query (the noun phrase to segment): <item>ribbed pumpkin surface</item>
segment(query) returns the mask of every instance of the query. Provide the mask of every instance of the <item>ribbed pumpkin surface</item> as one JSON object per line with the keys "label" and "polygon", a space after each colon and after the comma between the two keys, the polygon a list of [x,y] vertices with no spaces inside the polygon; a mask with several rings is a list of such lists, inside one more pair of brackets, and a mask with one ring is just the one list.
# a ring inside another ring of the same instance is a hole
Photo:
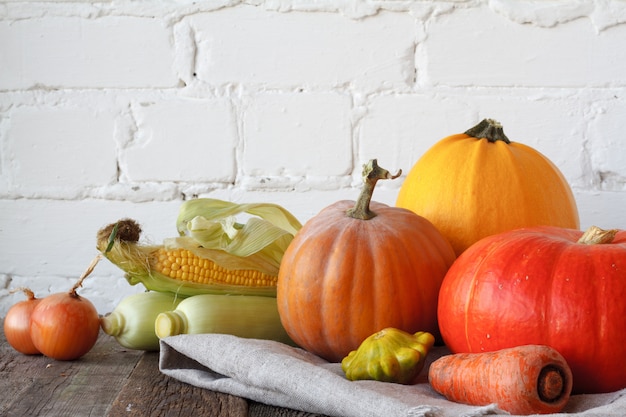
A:
{"label": "ribbed pumpkin surface", "polygon": [[278,276],[277,299],[281,320],[290,337],[300,346],[331,361],[339,361],[352,350],[356,349],[365,338],[387,327],[395,327],[409,332],[426,331],[439,335],[436,318],[437,298],[442,279],[455,258],[452,248],[431,223],[410,211],[371,201],[370,207],[378,216],[368,220],[357,220],[346,215],[346,211],[354,206],[354,201],[339,201],[323,210],[302,227],[284,254]]}

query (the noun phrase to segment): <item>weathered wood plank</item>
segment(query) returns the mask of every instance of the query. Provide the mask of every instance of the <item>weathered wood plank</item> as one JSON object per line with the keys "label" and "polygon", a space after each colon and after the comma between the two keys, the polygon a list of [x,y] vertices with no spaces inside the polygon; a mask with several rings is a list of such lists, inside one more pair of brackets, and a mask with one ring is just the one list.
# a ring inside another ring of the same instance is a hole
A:
{"label": "weathered wood plank", "polygon": [[320,414],[316,414],[288,409],[273,406],[256,402],[250,401],[249,404],[249,410],[248,417],[327,417]]}
{"label": "weathered wood plank", "polygon": [[124,350],[114,339],[102,334],[93,350],[77,361],[57,361],[40,355],[32,356],[23,355],[10,348],[2,332],[0,343],[0,415],[10,417],[22,417],[27,415],[48,416],[70,415],[78,417],[83,416],[100,416],[105,415],[113,400],[140,357],[142,352]]}
{"label": "weathered wood plank", "polygon": [[325,417],[320,415],[286,409],[258,403],[230,395],[214,392],[189,385],[161,373],[158,368],[158,353],[129,350],[119,345],[115,339],[101,332],[98,342],[88,354],[76,361],[58,361],[39,355],[29,356],[20,354],[8,345],[4,333],[0,331],[0,415],[4,417],[20,417],[34,415],[43,417],[65,415],[76,417],[89,416],[127,417],[136,416],[161,416],[172,417],[193,415],[197,417],[209,416],[216,417]]}
{"label": "weathered wood plank", "polygon": [[161,373],[158,368],[158,353],[145,353],[139,362],[111,407],[108,416],[113,417],[123,416],[127,417],[138,416],[164,416],[171,417],[192,415],[196,417],[208,416],[221,417],[248,417],[248,404],[245,399],[200,388],[184,383]]}

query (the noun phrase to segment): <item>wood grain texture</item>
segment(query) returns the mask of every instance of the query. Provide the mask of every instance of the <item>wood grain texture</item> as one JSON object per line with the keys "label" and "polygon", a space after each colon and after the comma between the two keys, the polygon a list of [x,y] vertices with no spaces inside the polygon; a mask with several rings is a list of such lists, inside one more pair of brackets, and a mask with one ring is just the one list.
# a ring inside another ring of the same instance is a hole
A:
{"label": "wood grain texture", "polygon": [[251,417],[327,417],[323,415],[311,413],[278,407],[253,401],[249,401],[249,411],[248,416]]}
{"label": "wood grain texture", "polygon": [[126,416],[153,416],[158,415],[171,417],[192,415],[197,416],[212,416],[219,417],[223,416],[244,417],[248,416],[248,404],[245,399],[200,388],[179,381],[161,373],[158,368],[158,353],[151,352],[146,354],[141,358],[118,396],[115,400],[109,413],[109,417]]}
{"label": "wood grain texture", "polygon": [[30,415],[45,416],[71,415],[76,416],[104,416],[112,402],[143,352],[123,350],[113,338],[101,336],[92,351],[76,361],[57,361],[41,355],[27,356],[14,351],[8,344],[2,332],[0,343],[0,415],[21,417]]}
{"label": "wood grain texture", "polygon": [[184,416],[207,417],[325,417],[319,415],[259,403],[242,398],[195,387],[162,374],[158,367],[159,354],[155,352],[145,352],[126,349],[119,345],[116,340],[102,332],[94,348],[79,360],[71,361],[57,361],[41,355],[28,356],[18,353],[7,342],[3,331],[0,335],[0,417],[22,417],[27,416],[50,417],[66,416],[79,417],[131,417],[135,416],[168,417]]}

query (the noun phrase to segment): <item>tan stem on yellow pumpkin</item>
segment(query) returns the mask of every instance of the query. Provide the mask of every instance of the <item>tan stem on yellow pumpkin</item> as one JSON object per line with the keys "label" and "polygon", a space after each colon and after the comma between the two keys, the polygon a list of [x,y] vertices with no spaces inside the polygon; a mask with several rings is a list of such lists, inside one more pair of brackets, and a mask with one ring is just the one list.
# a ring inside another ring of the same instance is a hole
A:
{"label": "tan stem on yellow pumpkin", "polygon": [[346,211],[346,215],[355,219],[368,220],[376,216],[376,214],[370,210],[370,203],[376,183],[381,179],[394,179],[400,176],[403,170],[399,170],[397,174],[393,175],[387,170],[378,166],[376,159],[372,159],[368,163],[363,165],[363,172],[362,172],[364,184],[354,207]]}
{"label": "tan stem on yellow pumpkin", "polygon": [[499,140],[503,141],[509,145],[510,141],[504,133],[502,125],[498,121],[491,119],[484,119],[477,125],[469,129],[464,133],[467,135],[479,139],[485,138],[490,142],[495,142]]}
{"label": "tan stem on yellow pumpkin", "polygon": [[612,242],[618,230],[615,229],[607,230],[602,229],[596,226],[591,226],[585,231],[581,237],[577,242],[581,244],[604,244]]}

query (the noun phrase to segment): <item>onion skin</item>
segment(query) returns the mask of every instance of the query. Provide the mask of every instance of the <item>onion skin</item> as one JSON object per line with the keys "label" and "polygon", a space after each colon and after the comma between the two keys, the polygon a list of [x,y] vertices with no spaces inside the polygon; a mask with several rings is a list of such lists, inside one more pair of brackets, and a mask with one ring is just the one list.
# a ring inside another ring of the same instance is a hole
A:
{"label": "onion skin", "polygon": [[30,333],[34,346],[45,356],[58,360],[76,360],[91,350],[97,340],[100,328],[99,316],[95,307],[88,299],[79,296],[73,292],[68,293],[58,293],[48,296],[41,300],[32,313]]}
{"label": "onion skin", "polygon": [[15,304],[9,309],[5,318],[3,327],[5,336],[8,343],[17,351],[26,355],[35,355],[41,353],[33,343],[30,333],[31,314],[42,299],[35,298],[31,290],[23,290],[29,298]]}

